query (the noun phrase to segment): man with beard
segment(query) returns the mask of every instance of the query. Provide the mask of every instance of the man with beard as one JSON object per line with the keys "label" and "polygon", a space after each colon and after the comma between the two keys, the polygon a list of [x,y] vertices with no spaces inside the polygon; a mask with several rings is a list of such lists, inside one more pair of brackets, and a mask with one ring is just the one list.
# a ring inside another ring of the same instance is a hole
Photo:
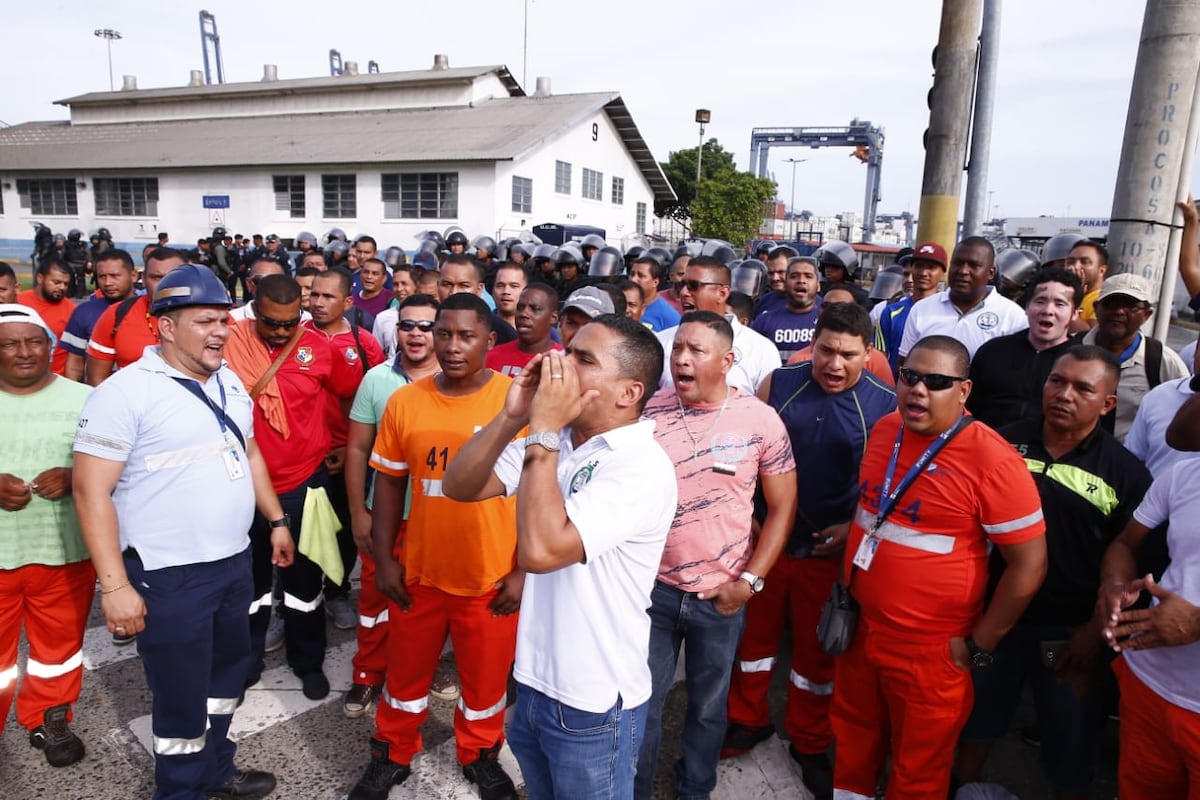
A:
{"label": "man with beard", "polygon": [[955,247],[949,266],[947,289],[914,304],[906,322],[900,346],[898,363],[903,364],[909,351],[919,339],[932,335],[948,335],[961,342],[972,358],[981,344],[987,340],[1025,329],[1028,323],[1023,308],[1003,297],[991,284],[995,276],[994,247],[988,240],[973,236],[965,239]]}
{"label": "man with beard", "polygon": [[497,269],[492,292],[496,305],[495,314],[507,324],[516,326],[517,307],[523,291],[528,282],[525,270],[518,265],[511,263],[504,263]]}
{"label": "man with beard", "polygon": [[1115,413],[1107,414],[1102,424],[1122,442],[1131,426],[1142,398],[1159,384],[1189,375],[1186,366],[1177,354],[1157,339],[1145,336],[1139,331],[1152,314],[1153,295],[1149,281],[1139,275],[1126,273],[1107,277],[1096,303],[1098,325],[1084,336],[1083,343],[1099,345],[1117,357],[1121,365],[1121,374],[1117,392],[1118,400]]}
{"label": "man with beard", "polygon": [[814,259],[807,257],[795,257],[787,262],[785,293],[785,303],[755,317],[751,324],[751,328],[772,342],[778,348],[781,363],[787,363],[793,354],[811,344],[821,304],[818,264]]}
{"label": "man with beard", "polygon": [[[524,289],[516,306],[515,320],[517,337],[515,341],[495,346],[488,352],[486,363],[489,368],[511,377],[516,377],[535,355],[554,349],[563,349],[551,338],[551,331],[558,320],[556,291],[544,284],[533,284]],[[505,274],[502,268],[500,275]]]}
{"label": "man with beard", "polygon": [[[60,342],[76,306],[66,298],[71,279],[71,271],[64,262],[55,258],[48,258],[43,260],[35,272],[33,288],[19,293],[16,302],[34,309],[49,327]],[[57,375],[65,375],[68,352],[61,345],[54,348],[51,363],[52,372]]]}
{"label": "man with beard", "polygon": [[371,545],[371,512],[374,490],[369,478],[368,464],[378,428],[390,397],[398,388],[437,372],[439,368],[433,349],[433,325],[439,303],[428,295],[412,295],[401,304],[395,337],[399,349],[394,358],[369,370],[358,389],[349,416],[345,471],[346,492],[350,502],[351,529],[362,563],[361,586],[358,605],[357,649],[352,661],[353,684],[343,700],[343,714],[352,718],[368,715],[380,695],[386,670],[387,614],[387,600],[374,581],[375,565]]}
{"label": "man with beard", "polygon": [[1061,354],[1076,344],[1068,332],[1077,315],[1084,289],[1077,276],[1063,268],[1051,267],[1039,272],[1028,288],[1026,312],[1029,328],[982,343],[972,362],[970,372],[973,388],[967,407],[976,418],[996,429],[1008,424],[1039,415],[1042,404],[1042,389],[1053,365]]}
{"label": "man with beard", "polygon": [[65,375],[69,379],[82,382],[84,377],[86,353],[88,342],[99,319],[111,305],[122,302],[133,295],[135,275],[134,265],[130,254],[122,249],[115,248],[104,253],[94,267],[94,273],[98,289],[97,293],[75,308],[64,332],[61,345],[68,353]]}

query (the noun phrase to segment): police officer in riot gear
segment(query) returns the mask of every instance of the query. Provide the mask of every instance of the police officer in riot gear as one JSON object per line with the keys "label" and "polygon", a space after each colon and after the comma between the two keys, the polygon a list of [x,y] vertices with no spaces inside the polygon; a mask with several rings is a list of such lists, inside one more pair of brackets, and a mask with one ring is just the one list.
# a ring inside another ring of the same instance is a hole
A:
{"label": "police officer in riot gear", "polygon": [[867,306],[867,293],[857,282],[859,275],[859,258],[857,252],[846,242],[835,240],[826,242],[823,246],[813,253],[813,257],[818,261],[824,282],[823,291],[827,291],[835,286],[846,289],[852,294],[859,305]]}

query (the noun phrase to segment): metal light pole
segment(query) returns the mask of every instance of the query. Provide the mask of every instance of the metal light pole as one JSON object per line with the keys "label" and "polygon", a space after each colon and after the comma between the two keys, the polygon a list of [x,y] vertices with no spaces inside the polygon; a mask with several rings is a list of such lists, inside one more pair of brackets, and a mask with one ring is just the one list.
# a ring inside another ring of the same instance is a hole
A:
{"label": "metal light pole", "polygon": [[697,156],[697,165],[696,180],[697,184],[701,181],[701,173],[702,160],[703,138],[705,130],[705,125],[709,123],[711,119],[711,112],[707,109],[697,109],[695,113],[695,120],[699,125],[699,144]]}
{"label": "metal light pole", "polygon": [[795,215],[794,206],[796,179],[796,168],[797,164],[807,161],[807,159],[802,159],[786,158],[785,161],[792,164],[792,172],[791,195],[789,206],[789,212],[792,223],[792,240],[795,240]]}
{"label": "metal light pole", "polygon": [[114,29],[95,29],[94,36],[105,39],[107,44],[108,65],[110,82],[110,92],[114,91],[113,70],[111,51],[111,45],[113,40],[119,40],[123,38],[121,33]]}
{"label": "metal light pole", "polygon": [[528,18],[529,0],[525,0],[524,5],[523,42],[523,56],[522,85],[528,87],[527,80],[528,41]]}

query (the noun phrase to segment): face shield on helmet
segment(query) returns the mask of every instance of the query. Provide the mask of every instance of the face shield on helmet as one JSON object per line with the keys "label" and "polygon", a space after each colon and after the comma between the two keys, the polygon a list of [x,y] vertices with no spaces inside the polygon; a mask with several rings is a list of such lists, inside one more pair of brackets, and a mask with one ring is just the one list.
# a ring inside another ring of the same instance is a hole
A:
{"label": "face shield on helmet", "polygon": [[486,255],[489,259],[495,257],[497,249],[497,243],[491,236],[482,235],[475,238],[471,243],[471,248]]}
{"label": "face shield on helmet", "polygon": [[826,267],[840,268],[845,271],[847,281],[852,281],[858,278],[859,264],[858,255],[850,245],[841,241],[829,241],[813,253],[813,257],[817,260],[823,274]]}
{"label": "face shield on helmet", "polygon": [[348,242],[348,238],[344,230],[335,227],[331,229],[326,233],[325,238],[326,243],[330,243],[336,241]]}
{"label": "face shield on helmet", "polygon": [[613,277],[623,273],[624,259],[620,251],[613,247],[606,246],[599,249],[593,254],[588,267],[588,276],[593,277]]}
{"label": "face shield on helmet", "polygon": [[1024,249],[1005,249],[996,253],[994,261],[997,273],[1002,278],[1007,280],[1015,287],[1023,289],[1031,282],[1040,268],[1039,259],[1032,251]]}
{"label": "face shield on helmet", "polygon": [[550,244],[540,244],[535,247],[532,253],[532,260],[536,262],[541,261],[553,261],[556,252],[558,248]]}
{"label": "face shield on helmet", "polygon": [[877,274],[868,294],[868,299],[881,300],[888,300],[894,296],[902,290],[904,280],[903,268],[898,265],[893,265],[882,270]]}
{"label": "face shield on helmet", "polygon": [[564,246],[557,249],[554,254],[553,259],[556,265],[560,267],[573,265],[579,268],[583,262],[582,254],[572,248]]}
{"label": "face shield on helmet", "polygon": [[731,268],[731,289],[745,294],[753,298],[757,298],[767,285],[768,275],[765,265],[759,259],[747,259]]}
{"label": "face shield on helmet", "polygon": [[407,263],[407,257],[405,251],[401,248],[397,246],[390,246],[384,252],[382,259],[389,269],[393,270],[398,266],[403,265]]}
{"label": "face shield on helmet", "polygon": [[604,238],[596,234],[589,234],[579,242],[582,251],[588,248],[594,248],[597,250],[607,247],[607,243]]}
{"label": "face shield on helmet", "polygon": [[314,249],[318,246],[318,241],[315,235],[308,231],[301,231],[294,237],[294,242],[297,247],[302,244],[307,244]]}

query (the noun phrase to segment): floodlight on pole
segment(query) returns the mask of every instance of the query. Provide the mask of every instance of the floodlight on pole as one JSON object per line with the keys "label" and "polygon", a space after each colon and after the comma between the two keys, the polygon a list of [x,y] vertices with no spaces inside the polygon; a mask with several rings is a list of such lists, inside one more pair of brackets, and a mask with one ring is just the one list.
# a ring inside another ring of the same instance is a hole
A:
{"label": "floodlight on pole", "polygon": [[704,139],[705,125],[709,123],[711,119],[711,111],[707,109],[697,109],[695,113],[695,120],[699,125],[699,145],[697,155],[697,167],[696,180],[698,184],[701,179],[702,153]]}
{"label": "floodlight on pole", "polygon": [[110,92],[114,91],[113,70],[111,50],[112,41],[123,39],[122,34],[118,31],[106,28],[104,29],[95,29],[94,36],[98,38],[102,38],[106,40],[110,83]]}
{"label": "floodlight on pole", "polygon": [[806,162],[808,159],[785,158],[784,161],[792,164],[792,172],[791,197],[789,205],[789,213],[792,220],[793,238],[795,238],[794,234],[796,226],[795,222],[794,199],[795,201],[796,169],[797,164]]}

